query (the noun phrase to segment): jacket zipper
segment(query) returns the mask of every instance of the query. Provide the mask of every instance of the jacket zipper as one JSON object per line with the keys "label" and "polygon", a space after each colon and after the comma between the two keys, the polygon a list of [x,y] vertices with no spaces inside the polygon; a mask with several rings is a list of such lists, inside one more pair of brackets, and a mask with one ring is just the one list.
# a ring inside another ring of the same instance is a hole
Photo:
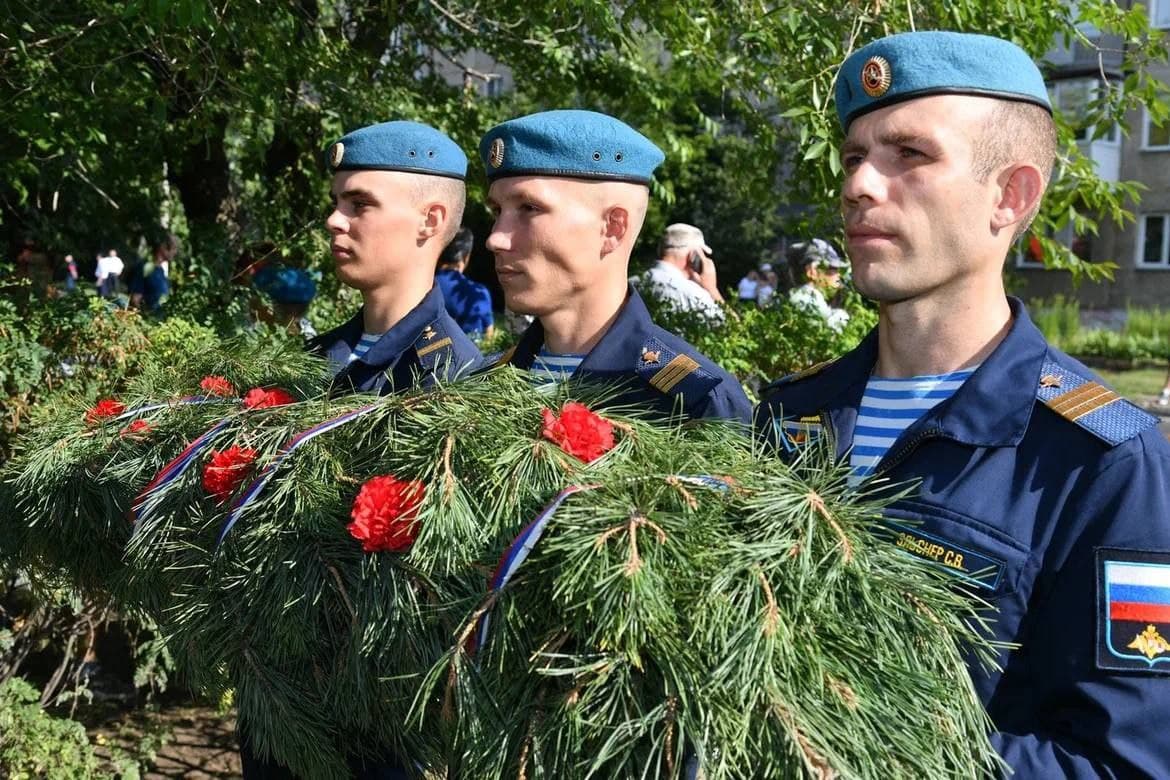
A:
{"label": "jacket zipper", "polygon": [[888,471],[910,455],[915,448],[925,440],[929,438],[948,438],[940,434],[945,433],[941,428],[934,427],[925,429],[904,445],[892,456],[885,456],[875,470],[873,476]]}

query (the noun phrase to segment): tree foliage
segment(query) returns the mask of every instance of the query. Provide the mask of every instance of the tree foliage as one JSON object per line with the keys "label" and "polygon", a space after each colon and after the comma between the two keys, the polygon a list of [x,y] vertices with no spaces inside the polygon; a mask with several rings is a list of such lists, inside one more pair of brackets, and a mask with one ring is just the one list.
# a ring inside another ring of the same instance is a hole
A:
{"label": "tree foliage", "polygon": [[[319,150],[346,129],[391,117],[431,122],[471,151],[488,125],[535,108],[578,106],[610,111],[642,129],[668,153],[645,236],[681,215],[700,220],[725,203],[716,228],[738,257],[753,259],[768,249],[778,207],[790,234],[835,230],[838,135],[831,99],[836,68],[850,50],[881,34],[909,29],[944,28],[985,32],[1017,40],[1037,59],[1059,40],[1091,43],[1076,25],[1085,22],[1116,36],[1124,52],[1124,78],[1110,83],[1088,118],[1119,118],[1141,102],[1165,117],[1165,87],[1148,76],[1147,63],[1166,56],[1161,33],[1150,29],[1141,6],[1126,10],[1106,1],[935,0],[727,4],[710,0],[673,4],[587,0],[563,3],[445,0],[405,3],[291,0],[275,3],[216,4],[206,0],[66,0],[50,3],[15,0],[0,23],[0,94],[8,119],[0,129],[0,229],[9,241],[31,237],[60,252],[147,241],[161,223],[189,237],[178,294],[194,297],[212,317],[231,269],[230,259],[248,240],[273,239],[282,252],[314,265],[325,257],[320,217],[327,200]],[[1069,222],[1091,232],[1098,217],[1121,220],[1135,187],[1100,183],[1078,151],[1065,122],[1059,178],[1038,231]],[[498,99],[481,95],[481,83],[493,76],[467,53],[482,52],[515,76],[516,91]],[[1067,253],[1046,253],[1050,263],[1099,275],[1105,267],[1079,264]],[[484,181],[473,162],[472,200],[479,203]]]}

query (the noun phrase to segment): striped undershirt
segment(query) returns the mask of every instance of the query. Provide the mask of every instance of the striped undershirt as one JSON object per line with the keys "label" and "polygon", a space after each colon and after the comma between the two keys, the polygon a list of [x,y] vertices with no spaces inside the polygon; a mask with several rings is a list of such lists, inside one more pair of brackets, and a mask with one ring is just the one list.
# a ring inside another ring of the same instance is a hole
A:
{"label": "striped undershirt", "polygon": [[531,365],[530,371],[536,381],[541,384],[567,381],[584,359],[586,355],[572,354],[559,354],[550,352],[543,346]]}
{"label": "striped undershirt", "polygon": [[359,341],[352,351],[347,362],[352,362],[364,356],[374,344],[378,342],[384,334],[372,334],[363,332]]}
{"label": "striped undershirt", "polygon": [[867,383],[859,410],[850,457],[851,471],[848,484],[855,486],[871,474],[902,432],[934,407],[948,398],[975,372],[977,367],[939,375],[927,375],[903,379],[887,379],[871,377]]}

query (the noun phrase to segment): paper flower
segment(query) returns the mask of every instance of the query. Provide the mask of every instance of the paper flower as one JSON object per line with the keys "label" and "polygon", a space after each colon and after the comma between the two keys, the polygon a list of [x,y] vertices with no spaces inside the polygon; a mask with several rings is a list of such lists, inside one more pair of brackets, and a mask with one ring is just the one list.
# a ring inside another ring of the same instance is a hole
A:
{"label": "paper flower", "polygon": [[211,450],[210,458],[203,471],[202,483],[206,492],[221,503],[227,501],[247,477],[251,470],[251,466],[257,455],[255,450],[234,445],[223,451]]}
{"label": "paper flower", "polygon": [[247,392],[243,399],[244,406],[250,409],[261,409],[293,403],[295,401],[294,397],[283,389],[275,388],[268,390],[261,388],[253,388]]}
{"label": "paper flower", "polygon": [[206,395],[211,396],[231,397],[236,394],[235,389],[229,381],[223,376],[211,375],[203,378],[200,383],[200,388]]}
{"label": "paper flower", "polygon": [[582,403],[569,401],[563,406],[558,417],[548,407],[542,410],[543,420],[542,436],[558,445],[563,451],[586,462],[591,462],[615,447],[612,423],[595,413]]}
{"label": "paper flower", "polygon": [[125,410],[125,406],[121,403],[114,399],[100,399],[98,403],[87,411],[85,415],[85,422],[89,425],[93,425],[98,424],[122,414]]}
{"label": "paper flower", "polygon": [[352,522],[346,526],[352,536],[362,542],[362,548],[366,553],[383,551],[402,552],[410,548],[418,534],[418,511],[425,494],[425,487],[422,482],[400,480],[391,475],[375,476],[363,484],[354,501],[351,513]]}

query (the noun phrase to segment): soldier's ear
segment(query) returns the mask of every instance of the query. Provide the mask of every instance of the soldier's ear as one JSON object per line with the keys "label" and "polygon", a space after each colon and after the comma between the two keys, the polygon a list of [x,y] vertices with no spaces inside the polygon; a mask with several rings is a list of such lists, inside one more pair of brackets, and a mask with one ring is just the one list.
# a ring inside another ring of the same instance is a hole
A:
{"label": "soldier's ear", "polygon": [[420,245],[428,239],[442,233],[448,218],[448,210],[446,204],[435,202],[427,205],[422,213],[418,236]]}
{"label": "soldier's ear", "polygon": [[1037,167],[1026,162],[1008,168],[1001,172],[997,179],[998,187],[997,202],[991,216],[991,227],[994,234],[1004,229],[1014,233],[1016,227],[1020,222],[1031,219],[1039,205],[1044,192],[1044,179]]}
{"label": "soldier's ear", "polygon": [[603,231],[602,235],[603,241],[601,252],[602,256],[614,252],[621,244],[630,229],[630,215],[628,209],[620,205],[613,205],[603,213]]}

